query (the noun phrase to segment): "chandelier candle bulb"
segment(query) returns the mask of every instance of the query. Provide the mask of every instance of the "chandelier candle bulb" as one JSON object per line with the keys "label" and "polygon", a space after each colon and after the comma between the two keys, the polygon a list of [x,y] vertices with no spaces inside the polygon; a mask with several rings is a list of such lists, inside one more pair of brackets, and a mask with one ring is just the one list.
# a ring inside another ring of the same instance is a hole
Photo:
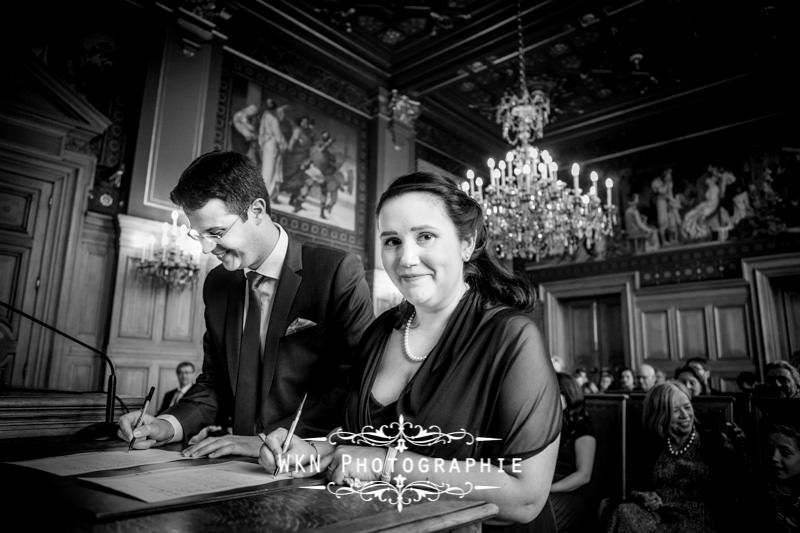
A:
{"label": "chandelier candle bulb", "polygon": [[613,180],[610,178],[605,179],[605,183],[607,191],[607,207],[611,208],[613,204],[612,197]]}
{"label": "chandelier candle bulb", "polygon": [[576,192],[576,194],[580,194],[579,183],[579,179],[580,167],[578,163],[573,163],[571,167],[571,173],[573,177],[573,188]]}

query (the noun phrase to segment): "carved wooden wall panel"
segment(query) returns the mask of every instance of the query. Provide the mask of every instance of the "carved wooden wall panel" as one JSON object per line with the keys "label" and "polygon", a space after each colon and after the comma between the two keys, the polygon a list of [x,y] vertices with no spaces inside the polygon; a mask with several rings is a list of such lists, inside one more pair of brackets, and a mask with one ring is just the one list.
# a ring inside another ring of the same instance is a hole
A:
{"label": "carved wooden wall panel", "polygon": [[[85,217],[79,252],[76,257],[77,265],[72,284],[74,294],[69,303],[71,310],[67,328],[69,333],[89,345],[102,351],[105,347],[108,322],[111,305],[111,289],[113,285],[113,267],[115,263],[115,232],[111,216],[88,212]],[[96,390],[103,387],[106,364],[99,355],[76,343],[68,342],[63,345],[63,353],[53,360],[53,375],[57,376],[54,386],[60,389],[81,391]]]}
{"label": "carved wooden wall panel", "polygon": [[644,289],[637,293],[635,305],[639,318],[637,322],[642,329],[640,350],[642,361],[650,362],[670,375],[690,357],[704,357],[709,360],[712,371],[712,384],[722,391],[735,391],[735,377],[743,370],[755,371],[756,352],[751,331],[750,291],[746,283],[733,281],[718,281]]}
{"label": "carved wooden wall panel", "polygon": [[676,318],[676,327],[678,356],[677,359],[681,361],[686,360],[692,357],[708,357],[708,350],[707,333],[705,311],[704,307],[697,308],[693,307],[687,308],[679,308],[675,310]]}
{"label": "carved wooden wall panel", "polygon": [[642,359],[645,361],[669,361],[672,348],[672,344],[670,341],[669,320],[667,311],[663,310],[656,310],[654,311],[643,311],[641,314],[641,321],[643,345],[642,346]]}
{"label": "carved wooden wall panel", "polygon": [[141,279],[136,270],[137,261],[135,257],[127,255],[120,258],[120,263],[124,262],[122,291],[119,295],[120,303],[119,321],[117,325],[117,334],[120,339],[130,339],[153,340],[153,328],[155,316],[156,288],[153,282]]}
{"label": "carved wooden wall panel", "polygon": [[736,360],[748,359],[752,356],[748,352],[749,342],[749,331],[746,306],[718,306],[713,309],[715,332],[715,337],[719,359]]}
{"label": "carved wooden wall panel", "polygon": [[165,313],[163,323],[163,329],[161,333],[161,339],[169,341],[192,342],[194,337],[195,310],[193,308],[196,296],[195,291],[190,287],[182,290],[167,288],[164,289],[166,298],[165,307]]}
{"label": "carved wooden wall panel", "polygon": [[149,366],[142,366],[137,363],[130,364],[123,360],[116,367],[118,376],[117,387],[117,395],[124,396],[143,397],[147,395],[150,370]]}

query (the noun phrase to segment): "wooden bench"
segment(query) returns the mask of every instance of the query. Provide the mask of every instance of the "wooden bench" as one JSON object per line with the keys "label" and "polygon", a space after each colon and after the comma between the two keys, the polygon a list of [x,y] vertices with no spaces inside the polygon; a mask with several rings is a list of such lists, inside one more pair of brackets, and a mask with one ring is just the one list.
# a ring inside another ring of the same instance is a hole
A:
{"label": "wooden bench", "polygon": [[597,443],[591,483],[592,492],[598,501],[608,497],[616,498],[625,495],[626,415],[626,394],[596,394],[585,396],[586,402],[586,408],[594,429]]}

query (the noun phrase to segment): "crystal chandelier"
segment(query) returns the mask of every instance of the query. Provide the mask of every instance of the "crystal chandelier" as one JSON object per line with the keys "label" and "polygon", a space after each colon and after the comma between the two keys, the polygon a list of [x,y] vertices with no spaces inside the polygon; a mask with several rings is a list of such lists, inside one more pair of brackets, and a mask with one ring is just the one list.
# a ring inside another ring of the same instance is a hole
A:
{"label": "crystal chandelier", "polygon": [[598,174],[593,171],[590,176],[592,184],[587,194],[583,194],[579,186],[580,166],[572,164],[573,187],[558,179],[558,165],[546,150],[540,151],[531,143],[542,137],[543,129],[548,122],[550,107],[547,95],[541,90],[529,91],[525,77],[520,1],[517,1],[517,22],[520,95],[505,94],[498,107],[496,121],[502,128],[503,138],[515,147],[501,160],[488,159],[489,179],[485,181],[471,170],[466,173],[468,181],[462,184],[463,190],[474,198],[483,206],[490,240],[501,258],[523,258],[537,261],[546,257],[575,253],[581,244],[591,249],[599,239],[612,234],[615,221],[615,207],[612,200],[613,179],[605,179],[607,201],[604,206],[598,194]]}
{"label": "crystal chandelier", "polygon": [[139,275],[154,279],[160,283],[180,290],[187,285],[196,281],[199,270],[198,259],[202,251],[200,243],[188,238],[188,227],[182,223],[179,227],[177,223],[179,215],[178,211],[173,210],[171,214],[172,225],[166,222],[162,223],[161,248],[155,248],[155,236],[149,235],[140,245],[140,255],[138,259],[137,271]]}

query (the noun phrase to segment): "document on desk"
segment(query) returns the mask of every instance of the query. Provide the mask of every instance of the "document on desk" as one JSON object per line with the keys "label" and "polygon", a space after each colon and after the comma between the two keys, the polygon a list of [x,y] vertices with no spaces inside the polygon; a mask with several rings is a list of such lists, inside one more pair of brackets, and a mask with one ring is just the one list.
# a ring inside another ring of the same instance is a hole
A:
{"label": "document on desk", "polygon": [[179,451],[170,451],[153,449],[130,451],[109,450],[90,452],[59,456],[49,457],[32,460],[8,463],[37,469],[61,476],[68,476],[84,474],[91,472],[117,469],[168,462],[186,459]]}
{"label": "document on desk", "polygon": [[262,466],[258,464],[239,461],[231,461],[210,465],[164,468],[145,472],[108,477],[82,477],[78,479],[98,484],[148,503],[152,503],[191,496],[221,492],[229,490],[265,484],[293,477],[289,474],[280,474],[276,476],[267,473]]}

